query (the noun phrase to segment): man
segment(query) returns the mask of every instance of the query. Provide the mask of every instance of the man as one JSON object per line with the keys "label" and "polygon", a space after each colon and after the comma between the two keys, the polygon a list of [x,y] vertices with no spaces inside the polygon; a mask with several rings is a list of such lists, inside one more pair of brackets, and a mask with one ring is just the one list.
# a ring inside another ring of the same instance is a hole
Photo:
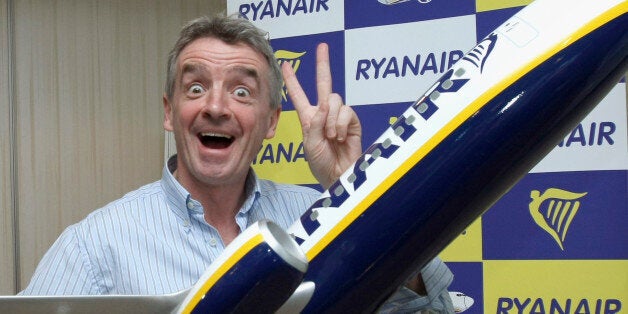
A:
{"label": "man", "polygon": [[[282,75],[264,33],[245,20],[232,17],[218,17],[212,20],[205,18],[194,20],[183,29],[168,59],[166,90],[163,99],[165,113],[164,129],[174,132],[177,152],[164,168],[161,180],[144,186],[92,213],[82,221],[67,228],[42,259],[29,285],[21,294],[49,295],[62,294],[160,294],[176,292],[191,287],[226,246],[247,226],[262,218],[271,220],[286,229],[321,195],[317,191],[299,186],[279,184],[257,178],[250,166],[264,140],[274,136],[280,113]],[[283,75],[302,125],[304,136],[304,147],[312,172],[324,188],[329,187],[361,154],[361,127],[356,114],[349,106],[344,106],[340,97],[332,92],[327,45],[321,45],[317,52],[317,75],[318,105],[311,105],[289,65],[283,66]],[[409,305],[414,310],[422,307],[443,310],[451,310],[446,289],[451,281],[451,274],[441,260],[435,260],[424,269],[423,276],[414,276],[407,285],[421,292],[425,283],[427,296],[422,298],[405,288],[385,310],[399,310]]]}

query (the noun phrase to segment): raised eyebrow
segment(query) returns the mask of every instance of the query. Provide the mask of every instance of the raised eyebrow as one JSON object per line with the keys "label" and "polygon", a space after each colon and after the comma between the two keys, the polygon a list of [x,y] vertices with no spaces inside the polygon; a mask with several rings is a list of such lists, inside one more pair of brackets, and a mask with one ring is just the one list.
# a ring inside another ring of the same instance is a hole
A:
{"label": "raised eyebrow", "polygon": [[183,81],[183,77],[187,74],[191,74],[195,76],[203,76],[208,74],[209,72],[205,67],[199,64],[193,63],[187,63],[185,64],[184,64],[181,70],[181,74],[180,78],[181,84]]}
{"label": "raised eyebrow", "polygon": [[235,66],[228,69],[227,72],[231,72],[232,73],[234,72],[238,74],[244,75],[244,76],[253,78],[259,86],[260,80],[260,75],[258,71],[256,69],[248,67],[242,66]]}

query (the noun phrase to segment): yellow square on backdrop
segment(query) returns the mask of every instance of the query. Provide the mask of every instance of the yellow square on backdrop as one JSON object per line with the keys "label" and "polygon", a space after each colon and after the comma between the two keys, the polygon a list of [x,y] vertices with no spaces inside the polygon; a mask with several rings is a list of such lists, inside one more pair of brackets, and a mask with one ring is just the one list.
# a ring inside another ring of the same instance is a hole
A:
{"label": "yellow square on backdrop", "polygon": [[521,261],[484,261],[483,265],[484,285],[484,313],[616,313],[621,309],[625,310],[628,302],[628,260],[523,260]]}
{"label": "yellow square on backdrop", "polygon": [[474,221],[471,225],[441,252],[439,255],[445,262],[482,262],[482,240],[481,217]]}
{"label": "yellow square on backdrop", "polygon": [[302,143],[302,132],[299,120],[296,111],[284,111],[281,114],[274,138],[264,141],[261,149],[253,163],[253,169],[260,178],[282,183],[295,184],[316,184],[317,182],[312,174],[306,161]]}
{"label": "yellow square on backdrop", "polygon": [[476,0],[476,11],[481,12],[500,9],[515,7],[524,6],[530,4],[533,0]]}

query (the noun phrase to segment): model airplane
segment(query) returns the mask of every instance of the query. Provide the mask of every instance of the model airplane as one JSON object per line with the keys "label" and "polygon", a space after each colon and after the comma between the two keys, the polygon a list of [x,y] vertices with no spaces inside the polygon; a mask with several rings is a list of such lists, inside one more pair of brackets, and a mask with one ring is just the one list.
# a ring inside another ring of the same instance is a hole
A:
{"label": "model airplane", "polygon": [[457,292],[453,291],[449,293],[450,297],[452,301],[455,313],[461,313],[471,308],[474,303],[474,299],[465,294],[461,292]]}
{"label": "model airplane", "polygon": [[[432,259],[546,155],[597,104],[625,73],[628,67],[628,0],[573,1],[569,0],[537,0],[520,11],[489,35],[450,69],[412,105],[375,141],[349,170],[321,196],[289,230],[299,244],[309,263],[303,283],[278,311],[282,313],[374,312],[411,274]],[[201,306],[205,309],[238,309],[238,298],[212,298],[214,294],[231,295],[230,287],[214,285],[227,273],[223,271],[215,275],[203,276],[193,291],[180,304],[162,311],[197,312]],[[256,312],[274,312],[287,295],[251,287],[264,302],[255,307]],[[90,302],[103,300],[114,306],[116,302],[138,301],[135,307],[142,307],[150,300],[164,300],[174,296],[102,296],[85,298]],[[292,282],[273,283],[276,273],[265,271],[267,277],[259,279],[266,285],[283,286],[285,292],[297,286]],[[0,312],[16,309],[16,296],[0,299]],[[81,297],[65,297],[67,309],[81,308]],[[216,263],[234,265],[243,255],[221,257]],[[246,280],[252,273],[243,271],[230,274],[233,281]],[[254,272],[274,266],[257,263]],[[237,247],[224,252],[239,251]]]}
{"label": "model airplane", "polygon": [[411,0],[378,0],[379,2],[383,4],[390,5],[397,4],[409,1]]}
{"label": "model airplane", "polygon": [[315,290],[308,304],[298,312],[315,313],[374,312],[411,274],[431,260],[506,192],[561,141],[598,103],[626,72],[628,61],[628,0],[583,1],[557,0],[537,0],[523,9],[492,32],[455,64],[390,126],[344,175],[325,192],[288,231],[295,236],[310,263],[304,280],[315,283]]}
{"label": "model airplane", "polygon": [[[387,5],[391,5],[398,4],[409,1],[411,0],[377,0],[381,3]],[[417,0],[418,2],[423,3],[428,3],[432,1],[430,0]]]}

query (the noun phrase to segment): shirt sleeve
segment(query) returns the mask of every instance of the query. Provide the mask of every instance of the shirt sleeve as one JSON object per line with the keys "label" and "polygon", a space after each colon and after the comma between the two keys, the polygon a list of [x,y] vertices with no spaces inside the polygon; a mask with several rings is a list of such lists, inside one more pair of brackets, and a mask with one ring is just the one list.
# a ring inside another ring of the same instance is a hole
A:
{"label": "shirt sleeve", "polygon": [[98,288],[91,269],[88,257],[76,233],[76,225],[67,228],[55,242],[43,257],[36,269],[29,285],[18,294],[22,295],[80,295],[99,294]]}
{"label": "shirt sleeve", "polygon": [[453,280],[453,275],[447,266],[440,258],[436,257],[425,266],[420,272],[426,288],[427,296],[421,296],[406,287],[402,287],[385,302],[379,310],[379,313],[416,313],[422,311],[428,311],[431,313],[454,313],[453,305],[447,289]]}

